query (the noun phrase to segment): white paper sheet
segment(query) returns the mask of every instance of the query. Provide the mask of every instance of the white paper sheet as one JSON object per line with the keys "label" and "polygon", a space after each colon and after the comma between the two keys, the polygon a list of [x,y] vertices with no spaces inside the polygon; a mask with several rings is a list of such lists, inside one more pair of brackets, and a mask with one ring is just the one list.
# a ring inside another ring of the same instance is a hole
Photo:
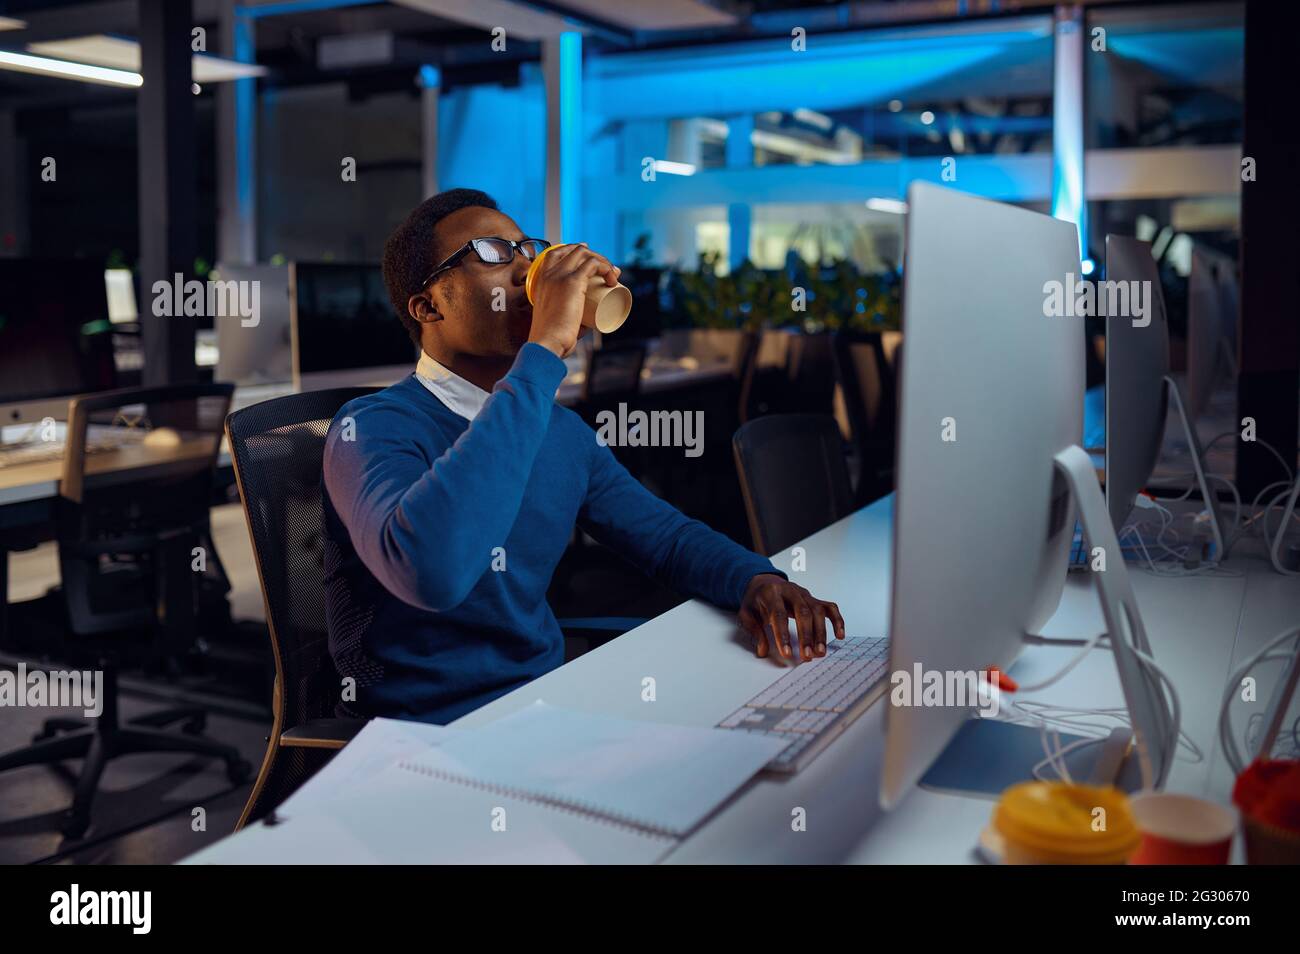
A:
{"label": "white paper sheet", "polygon": [[281,804],[276,813],[286,819],[312,811],[322,804],[347,793],[356,786],[375,776],[384,769],[403,758],[415,755],[453,735],[456,730],[441,726],[383,718],[374,718],[313,777]]}
{"label": "white paper sheet", "polygon": [[725,729],[686,727],[628,720],[552,707],[540,700],[533,705],[481,727],[455,734],[403,762],[419,769],[489,785],[523,796],[536,797],[683,837],[760,770],[786,744],[782,740]]}

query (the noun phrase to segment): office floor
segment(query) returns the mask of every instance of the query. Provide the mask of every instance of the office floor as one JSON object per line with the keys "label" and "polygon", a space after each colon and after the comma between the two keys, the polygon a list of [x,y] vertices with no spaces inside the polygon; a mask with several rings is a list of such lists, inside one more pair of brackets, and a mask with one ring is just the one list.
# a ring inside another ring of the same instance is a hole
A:
{"label": "office floor", "polygon": [[[36,766],[0,773],[0,864],[47,862],[82,864],[167,864],[180,859],[232,831],[251,789],[251,782],[231,788],[221,762],[177,755],[132,755],[109,763],[94,807],[92,828],[81,843],[66,843],[59,831],[59,812],[71,803],[77,760],[57,768]],[[650,582],[603,551],[591,549],[578,554],[567,585],[554,587],[549,597],[558,616],[656,616],[680,602],[680,597]],[[231,613],[235,620],[264,621],[262,598],[242,510],[236,504],[212,508],[213,540],[231,583]],[[207,736],[235,746],[256,769],[263,757],[270,720],[248,706],[230,702],[208,716]],[[59,580],[56,548],[52,543],[10,557],[10,598],[15,602],[37,599]],[[72,710],[8,708],[0,722],[0,753],[26,745],[48,717],[81,714]],[[122,687],[121,706],[124,719],[170,705],[149,681],[135,677]]]}
{"label": "office floor", "polygon": [[[221,762],[177,755],[143,755],[113,760],[106,771],[93,811],[93,826],[82,843],[66,843],[58,828],[60,810],[70,804],[79,761],[70,762],[59,768],[33,766],[0,773],[0,865],[32,862],[166,864],[188,855],[232,830],[251,789],[251,781],[232,789]],[[212,509],[214,540],[232,583],[231,606],[235,619],[264,619],[261,596],[242,511],[234,505]],[[52,543],[10,557],[10,595],[15,602],[38,598],[59,579],[56,550]],[[206,735],[235,746],[256,769],[264,755],[269,718],[210,712]],[[78,716],[75,710],[9,708],[0,722],[0,752],[26,746],[45,719],[58,715]],[[168,700],[148,694],[148,685],[137,679],[121,691],[122,719],[169,706]]]}

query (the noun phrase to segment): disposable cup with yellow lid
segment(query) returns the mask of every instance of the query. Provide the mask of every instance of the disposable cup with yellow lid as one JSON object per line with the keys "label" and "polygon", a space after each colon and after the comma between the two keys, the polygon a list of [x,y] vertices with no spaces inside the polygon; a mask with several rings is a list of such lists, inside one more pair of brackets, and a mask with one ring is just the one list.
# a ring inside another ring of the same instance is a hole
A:
{"label": "disposable cup with yellow lid", "polygon": [[1001,797],[981,838],[981,846],[992,859],[1008,864],[1124,864],[1137,849],[1141,836],[1124,793],[1111,786],[1097,786],[1059,782],[1025,782],[1008,788]]}
{"label": "disposable cup with yellow lid", "polygon": [[[609,287],[602,276],[594,276],[588,286],[582,324],[604,333],[611,333],[623,325],[629,316],[632,303],[632,295],[629,289],[621,284]],[[525,292],[530,304],[535,304],[533,287],[538,268],[545,256],[556,249],[564,247],[564,244],[550,246],[537,255],[531,263],[525,279]]]}

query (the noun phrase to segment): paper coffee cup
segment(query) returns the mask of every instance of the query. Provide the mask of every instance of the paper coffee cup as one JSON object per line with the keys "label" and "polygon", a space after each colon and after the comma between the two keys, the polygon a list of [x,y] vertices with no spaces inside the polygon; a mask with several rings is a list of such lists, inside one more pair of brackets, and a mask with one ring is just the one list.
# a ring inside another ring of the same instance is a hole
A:
{"label": "paper coffee cup", "polygon": [[[609,287],[601,277],[594,277],[588,288],[582,319],[582,325],[598,330],[603,334],[614,332],[625,323],[630,313],[632,302],[632,295],[629,289],[621,284]],[[535,303],[532,289],[535,275],[540,262],[550,251],[563,246],[555,245],[544,250],[531,262],[525,281],[525,291],[530,304]]]}
{"label": "paper coffee cup", "polygon": [[1055,782],[1025,782],[1009,787],[999,799],[980,844],[986,855],[1005,864],[1062,864],[1069,865],[1092,864],[1111,865],[1124,863],[1138,846],[1139,832],[1130,814],[1125,795],[1112,787]]}
{"label": "paper coffee cup", "polygon": [[1163,792],[1151,792],[1133,796],[1130,801],[1131,810],[1142,836],[1140,844],[1130,863],[1148,865],[1223,865],[1228,863],[1232,840],[1238,821],[1237,812],[1231,808],[1197,797]]}

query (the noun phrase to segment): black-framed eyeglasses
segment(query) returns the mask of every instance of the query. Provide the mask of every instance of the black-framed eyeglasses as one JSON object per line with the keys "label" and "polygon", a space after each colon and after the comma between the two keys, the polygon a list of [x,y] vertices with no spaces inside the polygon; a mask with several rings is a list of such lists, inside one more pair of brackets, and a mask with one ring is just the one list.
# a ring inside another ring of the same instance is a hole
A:
{"label": "black-framed eyeglasses", "polygon": [[442,261],[422,283],[421,288],[425,287],[441,274],[461,263],[471,251],[485,264],[494,265],[506,264],[512,261],[517,249],[527,261],[531,261],[551,244],[545,240],[528,238],[519,241],[515,241],[497,237],[483,237],[470,240]]}

